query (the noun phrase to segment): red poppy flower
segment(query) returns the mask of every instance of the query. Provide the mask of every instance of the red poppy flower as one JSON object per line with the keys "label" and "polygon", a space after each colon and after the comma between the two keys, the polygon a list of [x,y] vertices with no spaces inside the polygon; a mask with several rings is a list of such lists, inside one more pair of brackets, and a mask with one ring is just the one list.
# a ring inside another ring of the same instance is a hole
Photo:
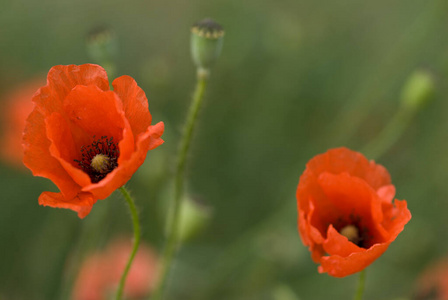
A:
{"label": "red poppy flower", "polygon": [[2,135],[0,141],[0,156],[3,161],[13,167],[23,168],[23,162],[22,135],[25,125],[26,119],[33,109],[35,105],[30,100],[38,88],[45,82],[43,78],[39,78],[26,83],[12,90],[9,94],[5,96],[1,111]]}
{"label": "red poppy flower", "polygon": [[[109,296],[115,292],[117,288],[131,252],[132,248],[131,239],[117,239],[107,246],[105,250],[90,255],[82,264],[73,290],[74,300],[102,300],[109,299]],[[141,244],[135,258],[127,277],[124,292],[126,299],[140,299],[148,295],[152,290],[156,283],[157,267],[157,257],[148,244]]]}
{"label": "red poppy flower", "polygon": [[321,273],[328,272],[332,277],[343,277],[361,271],[381,255],[402,230],[411,217],[405,200],[396,200],[392,203],[396,188],[391,184],[390,175],[384,167],[366,159],[363,155],[345,148],[337,148],[316,156],[308,162],[306,169],[300,178],[296,194],[298,209],[298,227],[303,243],[309,247],[314,261],[321,264],[317,270]]}
{"label": "red poppy flower", "polygon": [[23,139],[24,153],[24,163],[35,175],[48,178],[56,184],[61,193],[43,192],[39,198],[40,205],[71,209],[77,212],[80,218],[85,217],[98,199],[105,199],[115,190],[125,184],[144,161],[148,150],[153,149],[163,143],[161,136],[165,127],[162,121],[152,127],[151,118],[145,93],[130,76],[122,76],[114,80],[112,84],[114,90],[110,91],[106,72],[98,65],[87,64],[79,66],[73,65],[52,67],[47,76],[47,85],[39,89],[33,97],[35,107],[27,120]]}
{"label": "red poppy flower", "polygon": [[419,300],[431,299],[436,300],[448,300],[448,258],[444,258],[441,260],[436,262],[428,267],[421,275],[417,283],[417,287],[414,299]]}

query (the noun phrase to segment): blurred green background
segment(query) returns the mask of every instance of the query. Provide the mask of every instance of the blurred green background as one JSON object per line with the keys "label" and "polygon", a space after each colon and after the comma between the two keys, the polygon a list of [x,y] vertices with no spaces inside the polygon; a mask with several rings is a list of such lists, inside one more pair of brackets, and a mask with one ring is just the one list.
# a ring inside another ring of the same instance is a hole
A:
{"label": "blurred green background", "polygon": [[[399,199],[406,199],[413,218],[386,253],[368,268],[365,299],[393,299],[410,296],[416,279],[426,264],[448,253],[447,227],[448,195],[448,133],[447,103],[448,49],[448,2],[444,0],[318,0],[222,0],[122,1],[0,0],[0,95],[29,79],[45,75],[53,65],[90,63],[85,44],[87,33],[97,26],[106,26],[114,32],[118,43],[117,75],[131,75],[146,92],[154,122],[165,121],[164,145],[150,152],[146,162],[127,185],[136,199],[143,225],[143,239],[161,252],[164,241],[164,208],[170,199],[166,190],[174,169],[176,150],[195,82],[195,70],[189,54],[190,25],[205,17],[212,17],[226,29],[223,52],[213,70],[187,166],[188,192],[212,211],[212,218],[202,231],[183,244],[168,284],[167,299],[267,299],[279,300],[352,298],[357,281],[356,275],[340,279],[317,273],[317,268],[298,236],[295,192],[299,177],[311,157],[332,147],[345,146],[358,151],[376,136],[398,110],[401,89],[412,72],[417,69],[430,70],[436,81],[435,100],[418,113],[397,143],[378,161],[390,171]],[[133,233],[126,205],[118,193],[96,204],[88,217],[81,221],[73,211],[40,207],[36,201],[41,191],[56,190],[49,180],[31,177],[29,170],[16,170],[3,163],[0,169],[1,208],[0,213],[0,298],[5,300],[40,299],[68,299],[68,290],[79,260],[91,251],[105,246],[113,236]]]}

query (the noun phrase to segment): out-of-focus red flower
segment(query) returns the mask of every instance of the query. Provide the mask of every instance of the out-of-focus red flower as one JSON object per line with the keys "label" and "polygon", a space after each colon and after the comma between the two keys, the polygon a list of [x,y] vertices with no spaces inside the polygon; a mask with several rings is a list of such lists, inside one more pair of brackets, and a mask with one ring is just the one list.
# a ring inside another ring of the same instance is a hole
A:
{"label": "out-of-focus red flower", "polygon": [[31,99],[37,90],[45,81],[42,79],[35,79],[16,88],[4,97],[1,112],[2,133],[0,141],[0,156],[3,161],[11,166],[20,168],[23,167],[23,161],[22,136],[26,119],[33,109],[34,105]]}
{"label": "out-of-focus red flower", "polygon": [[392,203],[395,193],[395,187],[391,184],[390,175],[384,167],[366,159],[363,155],[345,148],[336,148],[316,156],[307,163],[306,168],[300,179],[296,194],[298,209],[298,227],[303,243],[309,247],[314,261],[321,264],[317,270],[321,273],[327,272],[330,276],[343,277],[361,271],[369,265],[383,253],[402,230],[411,217],[405,200],[396,200]]}
{"label": "out-of-focus red flower", "polygon": [[418,281],[415,296],[413,299],[418,300],[448,300],[448,259],[445,258],[432,264],[423,272]]}
{"label": "out-of-focus red flower", "polygon": [[45,177],[51,180],[58,186],[60,193],[44,192],[39,197],[40,205],[71,209],[77,212],[80,218],[85,217],[98,199],[105,199],[115,190],[125,184],[144,161],[148,151],[163,143],[161,136],[165,127],[162,122],[151,126],[152,117],[148,109],[148,103],[144,92],[130,76],[122,76],[112,81],[113,91],[109,91],[109,84],[105,70],[98,65],[87,64],[83,65],[54,66],[48,73],[46,86],[40,88],[33,97],[35,107],[27,120],[23,139],[24,153],[24,164],[37,176]]}
{"label": "out-of-focus red flower", "polygon": [[[118,239],[111,243],[104,251],[95,253],[88,257],[82,265],[77,279],[74,286],[73,295],[73,300],[106,300],[108,296],[115,293],[132,249],[132,244],[127,239]],[[128,274],[124,290],[124,294],[127,299],[139,299],[149,295],[153,288],[157,278],[157,260],[156,256],[150,247],[145,244],[141,244]]]}

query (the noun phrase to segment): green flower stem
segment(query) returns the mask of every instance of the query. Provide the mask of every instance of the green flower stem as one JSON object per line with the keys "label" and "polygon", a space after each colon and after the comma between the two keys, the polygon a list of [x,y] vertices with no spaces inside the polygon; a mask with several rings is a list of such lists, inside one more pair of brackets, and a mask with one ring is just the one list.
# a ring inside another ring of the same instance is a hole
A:
{"label": "green flower stem", "polygon": [[361,152],[365,154],[369,158],[375,159],[381,156],[390,149],[393,144],[398,140],[404,131],[405,131],[416,112],[416,111],[407,108],[402,106],[395,115],[378,135],[377,137],[367,144]]}
{"label": "green flower stem", "polygon": [[168,235],[167,242],[164,249],[158,285],[153,295],[154,300],[162,299],[164,290],[172,262],[178,247],[179,241],[179,226],[181,207],[181,202],[183,194],[184,180],[184,173],[186,160],[194,129],[199,111],[201,106],[209,74],[206,70],[198,70],[198,79],[191,106],[190,107],[180,147],[178,154],[177,166],[175,180],[175,194],[170,214],[168,229],[169,230]]}
{"label": "green flower stem", "polygon": [[359,275],[358,287],[355,295],[354,300],[362,300],[363,292],[364,294],[365,283],[366,273],[366,269],[365,269],[361,271]]}
{"label": "green flower stem", "polygon": [[126,280],[128,273],[139,246],[140,240],[140,234],[141,236],[138,214],[136,207],[132,198],[129,193],[123,185],[119,189],[129,206],[131,214],[133,224],[134,232],[134,239],[133,248],[125,269],[122,274],[119,285],[116,295],[115,300],[121,300],[122,298],[123,292]]}

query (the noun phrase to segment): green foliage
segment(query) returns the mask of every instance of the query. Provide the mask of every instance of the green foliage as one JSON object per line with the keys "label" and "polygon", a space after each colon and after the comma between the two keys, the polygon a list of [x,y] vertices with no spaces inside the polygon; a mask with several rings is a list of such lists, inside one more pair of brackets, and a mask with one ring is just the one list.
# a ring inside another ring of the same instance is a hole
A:
{"label": "green foliage", "polygon": [[[165,144],[150,153],[145,163],[128,184],[140,210],[143,239],[159,250],[163,248],[165,216],[160,215],[164,189],[175,165],[174,159],[196,75],[189,51],[190,27],[197,20],[210,15],[227,30],[221,57],[214,65],[186,169],[188,194],[214,209],[206,229],[183,245],[168,287],[167,299],[313,299],[349,299],[355,291],[356,276],[339,279],[320,274],[298,236],[295,192],[300,175],[311,156],[341,145],[358,151],[376,136],[397,110],[402,84],[417,68],[429,68],[442,83],[447,83],[448,65],[447,5],[444,0],[296,1],[292,0],[164,1],[56,1],[5,0],[0,11],[0,94],[4,94],[14,85],[46,72],[55,64],[79,64],[91,62],[85,44],[86,34],[93,28],[106,24],[114,33],[117,44],[116,75],[131,75],[146,92],[154,122],[164,121],[166,125]],[[38,300],[65,299],[70,281],[70,258],[81,258],[94,249],[101,248],[116,234],[133,234],[125,203],[116,195],[97,203],[88,217],[81,221],[72,211],[38,207],[37,196],[52,185],[47,180],[34,178],[26,171],[11,171],[5,165],[0,168],[2,203],[0,214],[0,298],[8,300]],[[446,234],[448,142],[446,137],[448,101],[446,84],[440,84],[434,92],[434,101],[419,113],[400,139],[378,162],[387,166],[397,190],[397,199],[407,199],[413,219],[385,254],[368,269],[365,299],[391,299],[410,296],[416,278],[427,263],[448,253]]]}

